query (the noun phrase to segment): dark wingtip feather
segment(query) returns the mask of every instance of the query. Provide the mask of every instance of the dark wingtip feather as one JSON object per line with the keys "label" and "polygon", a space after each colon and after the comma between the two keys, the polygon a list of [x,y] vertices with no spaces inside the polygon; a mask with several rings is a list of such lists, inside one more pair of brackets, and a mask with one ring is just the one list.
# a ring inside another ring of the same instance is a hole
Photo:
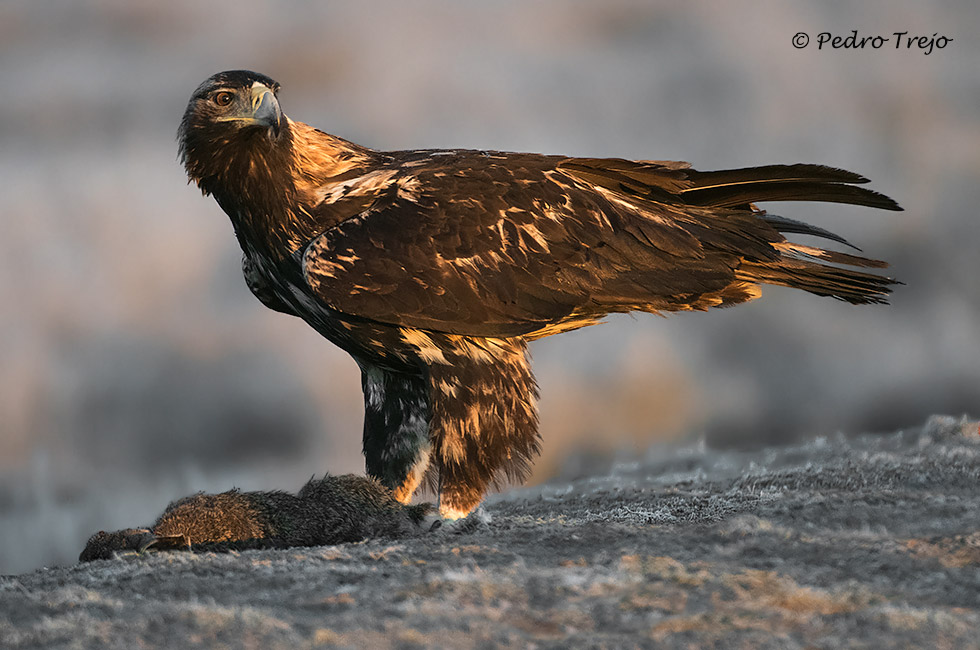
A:
{"label": "dark wingtip feather", "polygon": [[859,191],[866,197],[874,200],[874,203],[859,203],[859,205],[863,205],[891,211],[905,211],[894,199],[886,195],[876,191],[864,188],[852,188]]}
{"label": "dark wingtip feather", "polygon": [[813,164],[800,163],[791,165],[771,165],[758,167],[702,172],[692,170],[689,174],[692,186],[682,191],[685,200],[693,204],[726,207],[766,201],[819,201],[852,204],[895,211],[902,209],[893,199],[880,193],[857,185],[868,183],[869,179],[857,173],[837,168]]}
{"label": "dark wingtip feather", "polygon": [[558,163],[560,170],[582,181],[647,201],[666,203],[681,201],[690,205],[710,207],[743,207],[753,203],[772,201],[818,201],[851,204],[895,211],[902,209],[894,200],[878,192],[858,186],[869,182],[868,178],[851,171],[815,164],[774,165],[711,171],[698,171],[678,163],[637,162],[619,159],[589,159],[571,158]]}
{"label": "dark wingtip feather", "polygon": [[724,207],[732,207],[753,203],[759,203],[775,201],[808,201],[850,204],[889,210],[900,210],[898,204],[891,198],[869,189],[849,184],[819,181],[808,180],[774,180],[699,187],[683,191],[683,197],[686,202],[697,205]]}
{"label": "dark wingtip feather", "polygon": [[863,184],[871,181],[860,174],[839,168],[809,163],[797,163],[788,165],[770,165],[711,171],[692,171],[691,175],[697,187],[715,184],[778,181],[810,181],[828,183]]}
{"label": "dark wingtip feather", "polygon": [[899,212],[904,211],[904,208],[893,199],[883,194],[877,193],[883,200],[883,202],[889,205],[881,205],[882,209]]}

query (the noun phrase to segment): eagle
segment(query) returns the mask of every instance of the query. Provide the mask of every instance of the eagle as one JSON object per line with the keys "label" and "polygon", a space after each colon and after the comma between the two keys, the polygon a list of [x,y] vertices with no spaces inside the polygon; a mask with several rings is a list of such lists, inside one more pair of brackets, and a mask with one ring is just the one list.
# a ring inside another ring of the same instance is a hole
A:
{"label": "eagle", "polygon": [[488,489],[525,478],[540,445],[537,409],[538,388],[530,367],[529,341],[595,324],[609,314],[639,311],[657,314],[730,306],[758,298],[761,284],[782,285],[856,304],[884,303],[896,281],[873,271],[888,266],[884,261],[789,241],[786,234],[817,236],[858,250],[835,233],[755,207],[764,201],[820,201],[901,210],[893,199],[861,186],[869,180],[857,173],[815,164],[776,165],[702,172],[683,162],[590,158],[466,149],[383,151],[367,148],[289,118],[280,107],[277,81],[249,70],[231,70],[212,75],[193,92],[178,130],[179,156],[189,178],[229,216],[243,253],[243,272],[249,289],[267,308],[298,317],[352,356],[360,368],[365,410],[363,442],[366,470],[405,504],[426,484],[438,494],[440,516],[457,520],[478,507]]}

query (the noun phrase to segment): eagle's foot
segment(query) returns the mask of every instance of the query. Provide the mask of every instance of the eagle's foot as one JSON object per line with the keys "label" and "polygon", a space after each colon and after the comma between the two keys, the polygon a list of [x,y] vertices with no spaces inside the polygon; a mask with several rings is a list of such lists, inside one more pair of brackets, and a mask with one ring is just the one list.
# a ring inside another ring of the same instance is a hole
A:
{"label": "eagle's foot", "polygon": [[484,507],[480,506],[461,518],[451,518],[443,517],[435,513],[430,513],[423,522],[422,529],[443,534],[458,534],[471,533],[489,526],[492,520],[491,516]]}

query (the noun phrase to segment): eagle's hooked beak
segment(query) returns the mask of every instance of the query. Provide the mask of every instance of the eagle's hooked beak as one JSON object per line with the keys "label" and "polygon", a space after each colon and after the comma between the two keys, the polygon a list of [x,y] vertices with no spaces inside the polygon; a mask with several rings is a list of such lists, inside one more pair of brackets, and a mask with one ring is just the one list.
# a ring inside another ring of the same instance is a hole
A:
{"label": "eagle's hooked beak", "polygon": [[273,90],[260,83],[256,82],[251,89],[250,106],[244,107],[240,113],[218,117],[217,121],[232,121],[243,122],[250,125],[264,126],[270,130],[274,138],[278,136],[282,128],[284,117]]}
{"label": "eagle's hooked beak", "polygon": [[252,88],[252,117],[257,124],[265,125],[271,129],[275,137],[278,137],[282,125],[283,115],[278,102],[273,91],[264,85],[258,84]]}

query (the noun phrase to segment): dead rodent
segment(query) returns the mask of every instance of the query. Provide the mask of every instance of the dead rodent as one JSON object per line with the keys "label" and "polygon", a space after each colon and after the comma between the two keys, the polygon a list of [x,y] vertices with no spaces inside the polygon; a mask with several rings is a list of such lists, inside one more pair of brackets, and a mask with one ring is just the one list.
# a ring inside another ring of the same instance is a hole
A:
{"label": "dead rodent", "polygon": [[131,551],[184,549],[218,551],[339,544],[373,538],[396,538],[422,533],[421,523],[432,508],[429,504],[407,506],[395,500],[391,492],[372,478],[347,474],[310,480],[296,495],[280,491],[262,492],[242,492],[234,490],[218,494],[198,494],[172,502],[152,527],[109,532],[101,531],[90,538],[79,557],[80,562],[112,558],[117,551]]}

